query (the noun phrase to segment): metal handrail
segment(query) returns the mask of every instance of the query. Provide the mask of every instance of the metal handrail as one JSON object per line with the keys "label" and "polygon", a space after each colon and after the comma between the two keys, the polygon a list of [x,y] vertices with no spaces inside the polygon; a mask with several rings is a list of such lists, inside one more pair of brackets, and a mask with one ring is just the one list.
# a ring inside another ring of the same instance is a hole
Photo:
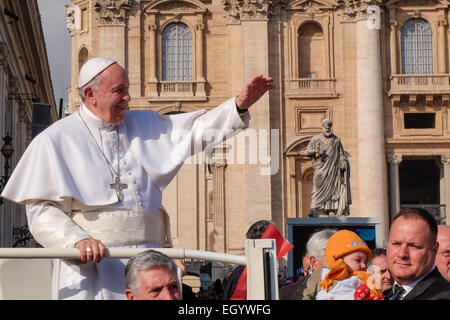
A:
{"label": "metal handrail", "polygon": [[[80,251],[75,248],[0,248],[0,259],[52,259],[56,258],[67,259],[80,259]],[[150,249],[159,251],[170,257],[178,259],[187,258],[201,259],[220,262],[243,265],[247,265],[247,260],[245,256],[220,253],[206,251],[174,248],[152,248]],[[118,259],[123,259],[130,258],[136,255],[138,253],[149,249],[151,248],[106,248],[105,258]]]}
{"label": "metal handrail", "polygon": [[[278,281],[277,277],[278,271],[277,263],[276,244],[274,239],[247,239],[246,243],[245,256],[197,250],[193,250],[178,248],[152,248],[150,249],[160,251],[170,257],[177,259],[189,258],[243,265],[247,267],[247,300],[278,299]],[[0,259],[80,259],[80,251],[75,248],[0,248]],[[107,248],[104,258],[121,259],[130,258],[141,252],[151,248]],[[266,286],[271,291],[269,296],[266,296]],[[265,281],[266,273],[271,273]],[[265,256],[270,261],[264,260]],[[179,271],[179,279],[182,275]],[[269,252],[269,255],[263,254]]]}

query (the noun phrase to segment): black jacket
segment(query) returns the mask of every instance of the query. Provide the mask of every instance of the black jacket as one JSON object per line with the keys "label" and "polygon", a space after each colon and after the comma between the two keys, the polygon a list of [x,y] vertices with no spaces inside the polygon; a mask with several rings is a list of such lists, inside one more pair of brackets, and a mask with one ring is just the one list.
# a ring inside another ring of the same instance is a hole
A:
{"label": "black jacket", "polygon": [[[436,268],[431,272],[414,287],[402,300],[450,300],[450,283],[446,281],[439,272],[437,268]],[[392,290],[387,290],[383,292],[386,301],[392,296]]]}
{"label": "black jacket", "polygon": [[245,268],[246,267],[242,265],[238,265],[233,271],[227,281],[224,288],[223,299],[224,300],[230,300],[233,294],[241,276]]}

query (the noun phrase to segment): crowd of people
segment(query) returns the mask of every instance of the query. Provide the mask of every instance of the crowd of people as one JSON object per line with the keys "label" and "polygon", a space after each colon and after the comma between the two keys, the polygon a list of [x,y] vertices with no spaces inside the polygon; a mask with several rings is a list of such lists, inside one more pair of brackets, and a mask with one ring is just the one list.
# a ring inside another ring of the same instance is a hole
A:
{"label": "crowd of people", "polygon": [[[279,277],[279,299],[285,300],[450,300],[450,226],[438,225],[435,220],[426,210],[412,208],[401,210],[394,219],[390,231],[387,247],[370,249],[364,241],[355,233],[347,229],[338,230],[326,228],[312,234],[306,245],[306,253],[302,258],[302,267],[303,273],[293,278]],[[185,299],[200,300],[234,300],[234,293],[245,267],[237,266],[230,275],[222,281],[218,279],[206,290],[202,290],[196,295],[190,295]],[[263,220],[252,225],[247,233],[247,239],[257,239],[261,238],[270,222]],[[142,281],[145,285],[145,274],[143,274]],[[172,271],[173,277],[176,278],[176,272]],[[181,297],[173,294],[172,298]],[[133,259],[128,263],[133,265]]]}

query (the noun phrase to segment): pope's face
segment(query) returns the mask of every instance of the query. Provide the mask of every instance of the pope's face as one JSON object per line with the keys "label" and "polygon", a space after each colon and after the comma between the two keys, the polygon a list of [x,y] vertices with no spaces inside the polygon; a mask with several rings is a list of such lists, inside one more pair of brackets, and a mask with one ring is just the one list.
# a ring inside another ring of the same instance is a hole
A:
{"label": "pope's face", "polygon": [[128,76],[124,69],[117,64],[113,64],[105,69],[100,75],[99,85],[96,88],[92,88],[91,96],[87,98],[88,103],[87,106],[93,113],[103,120],[113,125],[119,125],[125,118],[125,113],[128,108],[128,104],[131,99],[129,93],[129,81]]}
{"label": "pope's face", "polygon": [[430,270],[434,263],[438,245],[430,236],[430,229],[428,225],[423,219],[414,217],[405,218],[401,216],[394,221],[391,227],[387,248],[387,253],[388,267],[391,274],[396,281],[401,284],[408,284],[418,279]]}

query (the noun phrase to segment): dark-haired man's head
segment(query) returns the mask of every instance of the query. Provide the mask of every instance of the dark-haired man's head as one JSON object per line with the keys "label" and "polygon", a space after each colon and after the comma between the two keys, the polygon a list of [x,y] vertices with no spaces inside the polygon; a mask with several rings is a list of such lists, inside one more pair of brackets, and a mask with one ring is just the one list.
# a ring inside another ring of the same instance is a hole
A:
{"label": "dark-haired man's head", "polygon": [[401,284],[408,284],[413,282],[423,276],[430,271],[433,266],[438,247],[436,240],[437,234],[437,223],[433,216],[424,209],[416,208],[402,209],[394,219],[391,226],[387,249],[388,268],[394,280]]}

